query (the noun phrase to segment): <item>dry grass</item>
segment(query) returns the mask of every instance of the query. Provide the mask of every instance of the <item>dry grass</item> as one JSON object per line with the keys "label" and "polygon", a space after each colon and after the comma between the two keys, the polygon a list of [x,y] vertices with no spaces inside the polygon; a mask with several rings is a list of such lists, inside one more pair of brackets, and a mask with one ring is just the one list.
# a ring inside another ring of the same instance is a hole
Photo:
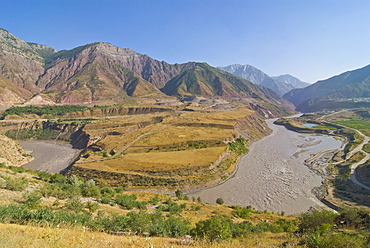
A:
{"label": "dry grass", "polygon": [[9,247],[18,247],[37,248],[46,247],[50,248],[57,247],[79,247],[83,248],[100,247],[131,247],[135,248],[150,247],[180,247],[184,248],[191,247],[196,248],[201,247],[220,248],[233,247],[237,248],[242,247],[273,247],[280,246],[285,242],[291,242],[296,243],[299,242],[292,237],[287,237],[286,234],[274,234],[270,233],[256,234],[252,234],[240,240],[225,241],[218,243],[217,242],[211,243],[207,241],[195,241],[191,244],[183,239],[152,237],[128,236],[116,236],[100,232],[90,232],[81,227],[72,229],[50,228],[37,227],[28,225],[26,226],[10,224],[0,224],[0,247],[8,248]]}
{"label": "dry grass", "polygon": [[225,147],[215,147],[213,148],[195,149],[182,151],[162,152],[140,153],[129,153],[116,159],[93,162],[86,164],[82,164],[79,166],[86,168],[114,172],[126,173],[129,171],[156,171],[171,170],[183,168],[189,168],[199,166],[210,165],[219,158],[220,154],[225,151]]}

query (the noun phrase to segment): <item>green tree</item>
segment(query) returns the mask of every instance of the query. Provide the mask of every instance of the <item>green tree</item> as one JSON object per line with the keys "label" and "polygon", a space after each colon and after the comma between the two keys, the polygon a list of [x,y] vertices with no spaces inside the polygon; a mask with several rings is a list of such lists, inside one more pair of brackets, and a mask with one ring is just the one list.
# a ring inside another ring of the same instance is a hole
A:
{"label": "green tree", "polygon": [[221,198],[217,198],[216,201],[216,203],[222,205],[220,204],[224,204],[224,200]]}
{"label": "green tree", "polygon": [[334,220],[337,215],[334,212],[326,210],[320,210],[314,209],[313,211],[306,213],[301,214],[299,217],[300,224],[299,225],[300,231],[311,231],[315,230],[323,224],[327,224],[332,225],[334,224]]}
{"label": "green tree", "polygon": [[231,227],[233,224],[231,220],[227,218],[216,217],[212,217],[212,218],[206,220],[200,221],[197,223],[195,228],[191,230],[191,234],[195,237],[208,239],[211,242],[219,240],[228,239],[232,237],[232,234]]}

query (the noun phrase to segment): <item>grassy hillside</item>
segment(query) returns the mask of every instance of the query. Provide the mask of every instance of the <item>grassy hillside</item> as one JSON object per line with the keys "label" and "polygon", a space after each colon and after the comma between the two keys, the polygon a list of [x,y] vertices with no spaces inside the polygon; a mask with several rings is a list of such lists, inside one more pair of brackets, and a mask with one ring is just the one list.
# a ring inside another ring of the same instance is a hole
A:
{"label": "grassy hillside", "polygon": [[266,211],[257,211],[248,206],[244,207],[223,205],[220,198],[217,205],[204,204],[201,199],[189,199],[178,190],[175,197],[142,192],[128,192],[121,188],[112,188],[104,186],[97,186],[93,180],[85,181],[74,176],[68,178],[58,175],[51,175],[44,172],[26,171],[22,168],[0,166],[0,191],[3,196],[0,200],[0,213],[1,247],[25,246],[30,247],[107,247],[120,247],[128,245],[132,247],[142,247],[147,246],[164,247],[168,245],[175,247],[255,247],[278,246],[329,247],[366,247],[369,243],[369,215],[366,211],[358,209],[347,209],[339,213],[317,210],[297,216],[286,216],[282,213],[270,213]]}

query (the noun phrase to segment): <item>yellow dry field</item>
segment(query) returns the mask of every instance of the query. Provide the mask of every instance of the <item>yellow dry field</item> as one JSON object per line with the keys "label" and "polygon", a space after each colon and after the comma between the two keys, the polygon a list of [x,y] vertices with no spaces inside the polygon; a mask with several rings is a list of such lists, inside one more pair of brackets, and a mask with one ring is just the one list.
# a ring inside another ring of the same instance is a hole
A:
{"label": "yellow dry field", "polygon": [[93,162],[86,164],[79,164],[81,167],[106,171],[113,172],[143,171],[147,170],[152,171],[163,171],[184,168],[189,168],[199,166],[208,166],[215,162],[226,149],[226,147],[215,147],[211,148],[195,149],[181,151],[163,152],[137,153],[129,153],[114,159],[109,159],[101,161]]}
{"label": "yellow dry field", "polygon": [[151,135],[144,137],[130,147],[127,151],[128,153],[132,152],[136,152],[147,151],[151,148],[175,148],[182,146],[189,141],[203,141],[212,144],[217,143],[222,143],[223,140],[235,134],[235,129],[227,129],[208,127],[177,126],[169,126],[164,129]]}
{"label": "yellow dry field", "polygon": [[[132,116],[128,117],[102,120],[98,123],[88,124],[85,129],[88,134],[100,140],[95,144],[107,153],[114,151],[114,155],[110,155],[103,157],[102,152],[89,152],[89,156],[82,157],[75,165],[90,169],[113,172],[121,172],[128,173],[144,171],[163,171],[196,167],[211,166],[226,151],[227,147],[225,140],[237,134],[234,128],[238,120],[242,119],[254,112],[244,107],[229,111],[217,112],[186,112],[175,114],[164,113]],[[142,126],[138,128],[138,123],[146,123],[146,126]],[[161,118],[161,122],[155,121]]]}
{"label": "yellow dry field", "polygon": [[244,107],[233,110],[218,112],[188,112],[182,113],[177,119],[176,117],[170,118],[166,118],[162,123],[173,123],[182,122],[199,123],[216,124],[235,125],[238,119],[242,119],[247,116],[255,112],[251,110]]}

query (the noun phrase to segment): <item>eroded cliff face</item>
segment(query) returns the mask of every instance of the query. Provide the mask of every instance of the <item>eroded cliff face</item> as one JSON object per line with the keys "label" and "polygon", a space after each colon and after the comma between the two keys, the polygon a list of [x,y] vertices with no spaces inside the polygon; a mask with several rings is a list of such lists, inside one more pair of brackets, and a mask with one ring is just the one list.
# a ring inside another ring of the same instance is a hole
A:
{"label": "eroded cliff face", "polygon": [[268,126],[263,118],[256,112],[252,114],[247,116],[243,119],[242,120],[238,120],[237,124],[235,126],[236,131],[245,138],[252,142],[256,141],[271,133],[272,131]]}
{"label": "eroded cliff face", "polygon": [[10,137],[14,139],[21,140],[28,140],[32,139],[37,140],[46,140],[59,141],[71,143],[73,147],[79,149],[83,149],[87,147],[90,140],[90,136],[82,129],[86,126],[83,124],[61,124],[53,122],[45,121],[28,121],[15,123],[11,121],[7,122],[2,122],[2,126],[0,127],[0,131],[4,132]]}
{"label": "eroded cliff face", "polygon": [[34,84],[38,78],[44,71],[43,64],[44,66],[44,61],[43,57],[38,54],[34,49],[35,48],[31,46],[26,42],[16,37],[7,31],[0,28],[0,77],[10,81],[14,86],[27,90],[29,93],[22,96],[28,97],[32,96],[32,93],[38,92],[41,90]]}
{"label": "eroded cliff face", "polygon": [[20,166],[32,160],[32,156],[26,155],[26,153],[20,145],[15,141],[10,139],[4,135],[5,134],[0,133],[0,163],[3,163],[8,166]]}

